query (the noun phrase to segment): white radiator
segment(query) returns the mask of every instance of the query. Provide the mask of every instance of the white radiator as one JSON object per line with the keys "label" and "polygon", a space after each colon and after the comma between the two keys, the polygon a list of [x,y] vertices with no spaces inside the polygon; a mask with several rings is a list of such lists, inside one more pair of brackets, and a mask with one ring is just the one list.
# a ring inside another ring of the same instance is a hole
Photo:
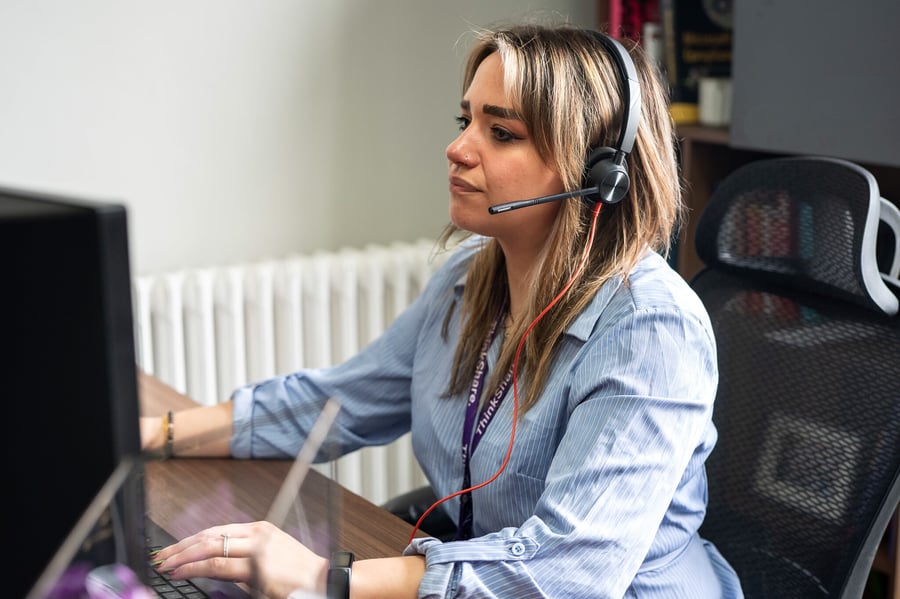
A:
{"label": "white radiator", "polygon": [[[245,383],[307,367],[323,367],[343,361],[376,337],[416,297],[444,254],[433,255],[434,241],[424,240],[414,243],[403,243],[289,257],[272,261],[179,271],[135,278],[134,289],[137,358],[139,367],[202,404],[211,405],[227,399],[233,389]],[[344,486],[377,504],[426,482],[415,461],[407,435],[387,447],[367,448],[345,457],[330,466],[318,466],[319,471],[336,477]]]}

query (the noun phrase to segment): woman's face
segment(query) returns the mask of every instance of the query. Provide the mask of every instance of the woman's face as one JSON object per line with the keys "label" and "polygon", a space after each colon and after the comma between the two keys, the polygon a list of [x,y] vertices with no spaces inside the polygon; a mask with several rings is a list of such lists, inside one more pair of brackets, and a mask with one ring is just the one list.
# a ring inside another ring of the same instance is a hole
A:
{"label": "woman's face", "polygon": [[461,103],[460,134],[446,149],[449,165],[450,219],[457,227],[470,232],[497,238],[505,248],[523,246],[541,247],[552,226],[560,205],[554,202],[493,215],[487,211],[490,206],[510,201],[534,198],[564,191],[559,173],[543,161],[529,135],[525,123],[518,119],[505,97],[500,57],[495,51],[481,63]]}

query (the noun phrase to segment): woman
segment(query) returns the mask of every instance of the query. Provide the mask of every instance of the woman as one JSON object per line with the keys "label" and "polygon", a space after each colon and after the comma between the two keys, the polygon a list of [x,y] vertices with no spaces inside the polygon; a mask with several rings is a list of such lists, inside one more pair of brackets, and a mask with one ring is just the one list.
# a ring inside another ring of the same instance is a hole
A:
{"label": "woman", "polygon": [[[593,32],[567,27],[523,26],[479,33],[465,68],[459,135],[448,147],[450,220],[444,243],[460,233],[472,234],[435,274],[422,294],[378,340],[342,365],[269,379],[237,390],[229,402],[176,414],[177,429],[144,420],[145,446],[161,449],[166,429],[174,431],[175,454],[293,457],[327,397],[339,397],[343,407],[336,424],[343,449],[386,443],[411,430],[416,456],[442,502],[437,506],[458,523],[458,540],[415,539],[400,557],[358,561],[352,565],[351,597],[741,597],[737,576],[715,548],[696,534],[706,508],[705,460],[717,439],[711,416],[717,381],[715,342],[703,305],[664,258],[679,218],[681,199],[671,122],[665,94],[651,66],[637,48],[631,49],[642,107],[626,169],[631,181],[621,202],[606,204],[577,197],[490,215],[489,206],[582,188],[588,150],[605,146],[629,151],[621,146],[628,124],[627,87],[608,42]],[[279,598],[296,589],[324,590],[328,562],[268,523],[222,525],[200,532],[158,553],[159,567],[177,578],[202,576],[250,581],[255,563],[262,591]],[[222,426],[231,427],[231,440],[187,448],[178,441]],[[228,533],[229,559],[222,559],[222,535]]]}

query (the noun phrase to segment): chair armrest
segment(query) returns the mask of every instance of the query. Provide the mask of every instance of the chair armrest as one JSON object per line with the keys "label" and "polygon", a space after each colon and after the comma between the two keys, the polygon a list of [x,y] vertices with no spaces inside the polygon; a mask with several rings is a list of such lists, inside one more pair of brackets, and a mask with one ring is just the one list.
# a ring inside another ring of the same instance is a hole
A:
{"label": "chair armrest", "polygon": [[[392,498],[380,506],[410,524],[415,525],[421,517],[437,500],[436,496],[430,486],[422,486]],[[445,541],[456,539],[457,526],[439,505],[425,518],[420,527],[425,533]]]}

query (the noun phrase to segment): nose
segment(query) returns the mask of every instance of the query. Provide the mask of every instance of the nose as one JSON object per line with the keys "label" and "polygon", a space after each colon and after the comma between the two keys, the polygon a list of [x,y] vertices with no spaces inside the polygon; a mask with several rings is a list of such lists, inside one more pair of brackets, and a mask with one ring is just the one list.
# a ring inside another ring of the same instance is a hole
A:
{"label": "nose", "polygon": [[475,153],[471,151],[471,145],[466,138],[466,131],[461,131],[459,135],[447,146],[446,155],[450,162],[459,165],[472,166],[473,161],[472,157]]}

